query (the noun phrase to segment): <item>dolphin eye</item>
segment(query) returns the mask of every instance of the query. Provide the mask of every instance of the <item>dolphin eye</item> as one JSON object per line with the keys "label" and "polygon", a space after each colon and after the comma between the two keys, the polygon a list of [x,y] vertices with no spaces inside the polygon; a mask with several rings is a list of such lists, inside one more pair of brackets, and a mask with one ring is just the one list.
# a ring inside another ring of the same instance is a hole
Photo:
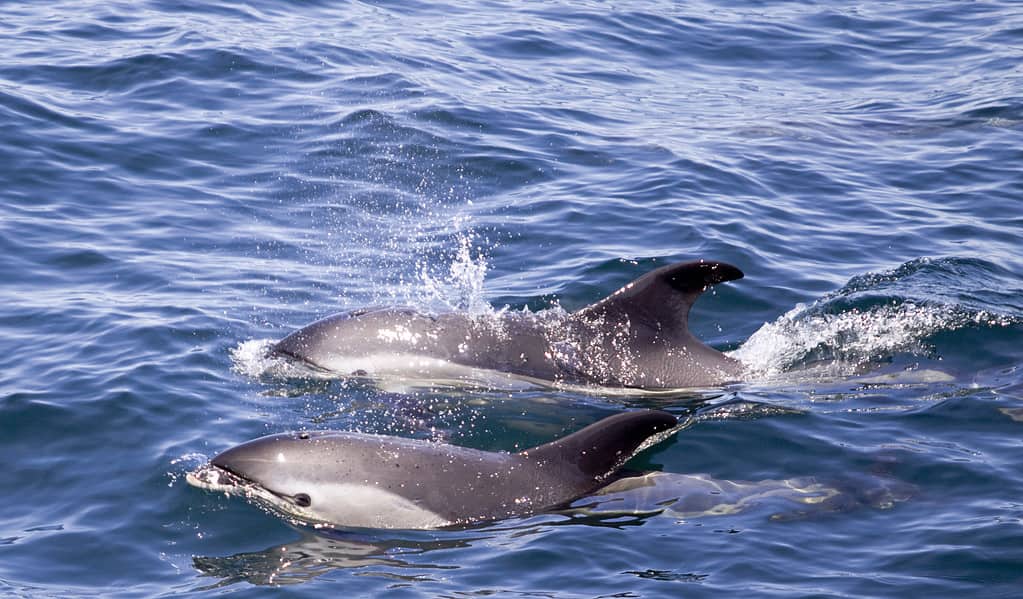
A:
{"label": "dolphin eye", "polygon": [[311,499],[309,495],[304,493],[300,493],[293,496],[293,500],[296,505],[303,508],[311,506]]}

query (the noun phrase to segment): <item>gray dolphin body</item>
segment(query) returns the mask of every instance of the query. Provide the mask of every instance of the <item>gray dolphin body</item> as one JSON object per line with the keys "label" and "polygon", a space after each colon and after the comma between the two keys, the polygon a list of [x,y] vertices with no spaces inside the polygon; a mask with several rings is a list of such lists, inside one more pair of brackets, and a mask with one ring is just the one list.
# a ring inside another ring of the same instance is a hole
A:
{"label": "gray dolphin body", "polygon": [[487,452],[468,448],[396,437],[329,431],[276,434],[244,443],[215,456],[208,465],[188,474],[187,481],[194,486],[244,497],[304,523],[349,527],[422,529],[466,524],[525,515],[567,503],[601,486],[653,437],[676,426],[677,418],[665,412],[647,410],[613,415],[559,440],[517,453]]}
{"label": "gray dolphin body", "polygon": [[402,308],[386,308],[348,312],[330,316],[290,334],[275,345],[271,353],[294,358],[324,370],[355,376],[480,380],[479,371],[494,371],[537,381],[560,384],[662,389],[715,385],[739,379],[742,364],[701,342],[688,329],[688,315],[695,300],[712,285],[744,277],[738,268],[721,262],[697,261],[669,265],[649,272],[599,302],[558,318],[545,313],[516,312],[480,317],[457,313],[429,315]]}

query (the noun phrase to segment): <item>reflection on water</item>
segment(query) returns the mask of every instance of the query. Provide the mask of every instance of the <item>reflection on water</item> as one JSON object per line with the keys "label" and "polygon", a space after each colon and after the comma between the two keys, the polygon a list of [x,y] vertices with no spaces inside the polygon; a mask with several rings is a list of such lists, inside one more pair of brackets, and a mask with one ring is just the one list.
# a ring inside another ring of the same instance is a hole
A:
{"label": "reflection on water", "polygon": [[[428,571],[458,568],[454,565],[415,563],[406,558],[441,549],[468,547],[474,542],[486,537],[441,533],[429,539],[410,530],[402,539],[340,531],[295,529],[299,536],[292,542],[258,551],[219,557],[195,556],[192,565],[204,575],[221,579],[216,583],[202,588],[208,589],[226,586],[242,581],[257,585],[284,585],[301,583],[338,569],[371,569],[365,573],[412,581],[430,579]],[[374,567],[388,568],[386,572],[374,571]]]}

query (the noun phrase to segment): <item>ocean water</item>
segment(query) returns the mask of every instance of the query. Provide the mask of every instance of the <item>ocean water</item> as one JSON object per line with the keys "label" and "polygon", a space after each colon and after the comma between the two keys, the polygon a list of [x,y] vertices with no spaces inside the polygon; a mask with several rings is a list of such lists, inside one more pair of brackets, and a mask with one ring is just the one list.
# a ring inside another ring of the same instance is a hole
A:
{"label": "ocean water", "polygon": [[[516,597],[841,596],[1016,597],[1023,588],[1023,7],[1009,0],[967,3],[724,2],[259,2],[25,2],[0,5],[0,326],[0,594],[20,597],[217,595]],[[726,387],[652,396],[625,396],[594,390],[418,388],[275,376],[260,349],[305,323],[343,309],[386,304],[475,312],[580,308],[658,265],[694,258],[727,260],[747,275],[702,297],[691,316],[694,332],[749,365],[747,380]],[[497,451],[529,447],[625,409],[666,408],[687,422],[687,428],[632,460],[630,467],[659,472],[644,486],[608,490],[563,510],[456,531],[313,531],[295,527],[242,501],[190,488],[183,475],[230,445],[279,430],[338,428],[435,439]]]}

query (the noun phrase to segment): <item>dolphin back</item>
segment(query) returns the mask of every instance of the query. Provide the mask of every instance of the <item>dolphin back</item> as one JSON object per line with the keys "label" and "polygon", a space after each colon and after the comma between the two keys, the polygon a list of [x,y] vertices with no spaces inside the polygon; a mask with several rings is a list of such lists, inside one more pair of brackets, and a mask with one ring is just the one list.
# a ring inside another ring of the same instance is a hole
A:
{"label": "dolphin back", "polygon": [[677,425],[676,417],[664,411],[644,410],[618,414],[601,420],[574,433],[543,445],[521,452],[520,456],[543,463],[558,463],[571,465],[587,478],[601,480],[620,469],[648,439]]}

